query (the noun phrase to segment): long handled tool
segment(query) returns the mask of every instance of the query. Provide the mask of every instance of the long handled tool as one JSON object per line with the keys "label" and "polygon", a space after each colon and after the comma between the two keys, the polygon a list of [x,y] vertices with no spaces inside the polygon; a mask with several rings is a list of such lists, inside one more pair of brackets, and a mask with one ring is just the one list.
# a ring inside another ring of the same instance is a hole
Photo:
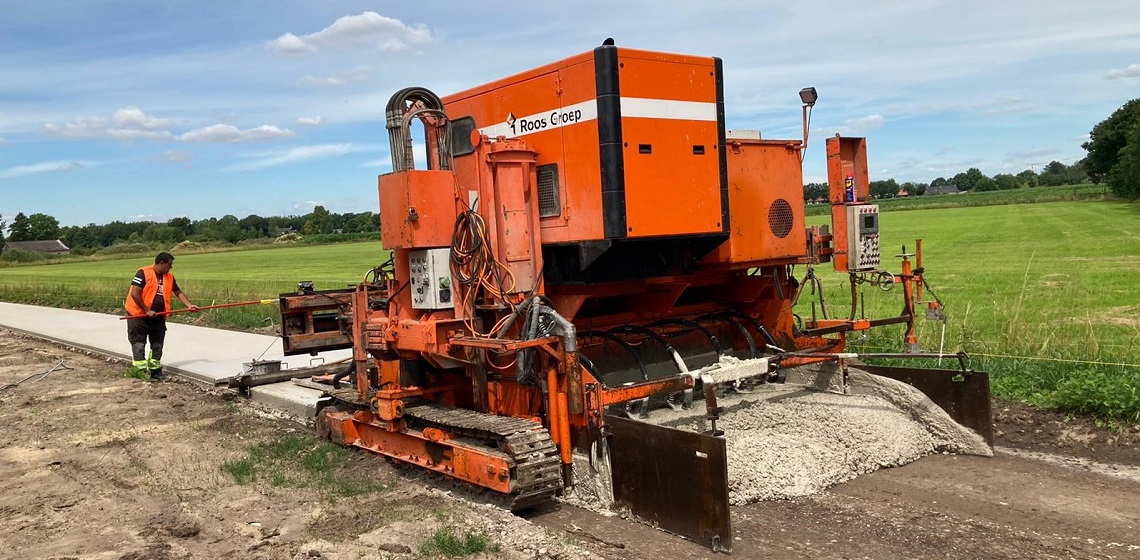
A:
{"label": "long handled tool", "polygon": [[[195,311],[201,311],[211,309],[215,309],[260,304],[265,305],[277,303],[277,299],[264,299],[251,301],[230,303],[207,306],[201,306],[194,309],[182,309],[157,313],[155,317],[163,317],[174,314]],[[121,320],[143,318],[147,318],[147,315],[138,315],[136,316],[126,316],[120,317]]]}

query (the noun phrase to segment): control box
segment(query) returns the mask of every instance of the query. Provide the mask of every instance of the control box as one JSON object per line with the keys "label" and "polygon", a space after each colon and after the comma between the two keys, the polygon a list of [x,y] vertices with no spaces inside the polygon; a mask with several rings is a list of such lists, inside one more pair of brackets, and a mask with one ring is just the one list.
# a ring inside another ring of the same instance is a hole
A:
{"label": "control box", "polygon": [[439,248],[437,249],[417,250],[409,252],[410,286],[413,308],[423,310],[450,309],[454,308],[454,294],[452,288],[452,278],[450,266],[450,248]]}
{"label": "control box", "polygon": [[848,270],[853,271],[865,271],[878,269],[881,263],[880,250],[878,205],[873,205],[860,204],[847,206],[848,244]]}

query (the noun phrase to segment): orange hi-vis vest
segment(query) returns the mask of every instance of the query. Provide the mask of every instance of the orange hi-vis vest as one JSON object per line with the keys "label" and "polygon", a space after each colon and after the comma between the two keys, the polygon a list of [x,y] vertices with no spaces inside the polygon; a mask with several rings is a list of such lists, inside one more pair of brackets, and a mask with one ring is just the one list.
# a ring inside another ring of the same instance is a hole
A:
{"label": "orange hi-vis vest", "polygon": [[[125,308],[130,316],[134,316],[145,315],[147,310],[151,306],[158,291],[158,279],[153,265],[140,269],[144,272],[145,282],[141,295],[143,302],[149,306],[145,309],[140,308],[130,295],[130,289],[128,292],[125,303]],[[173,290],[174,278],[172,274],[168,272],[163,277],[163,298],[165,302],[165,311],[171,311],[171,298]]]}

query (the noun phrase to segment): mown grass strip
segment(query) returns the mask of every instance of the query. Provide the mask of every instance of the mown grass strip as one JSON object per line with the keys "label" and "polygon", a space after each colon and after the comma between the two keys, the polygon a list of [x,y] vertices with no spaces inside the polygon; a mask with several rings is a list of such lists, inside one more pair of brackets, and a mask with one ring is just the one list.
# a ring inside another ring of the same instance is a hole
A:
{"label": "mown grass strip", "polygon": [[[871,201],[880,206],[881,211],[897,211],[948,208],[960,208],[1048,202],[1106,200],[1114,198],[1105,185],[1085,184],[1048,187],[1025,188],[1002,191],[974,192],[948,195],[929,195],[886,199]],[[811,216],[830,215],[830,205],[825,204],[811,204],[806,207],[806,215]]]}

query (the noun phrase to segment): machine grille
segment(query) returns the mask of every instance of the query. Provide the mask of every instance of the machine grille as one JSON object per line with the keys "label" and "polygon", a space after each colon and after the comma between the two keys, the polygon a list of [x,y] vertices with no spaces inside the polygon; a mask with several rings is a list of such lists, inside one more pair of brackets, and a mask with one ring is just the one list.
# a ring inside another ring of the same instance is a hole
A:
{"label": "machine grille", "polygon": [[785,238],[791,231],[794,224],[794,217],[791,205],[786,200],[781,198],[774,201],[769,208],[768,215],[768,220],[771,231],[777,238]]}
{"label": "machine grille", "polygon": [[561,204],[558,177],[558,169],[556,164],[547,164],[536,167],[540,218],[559,216],[561,212]]}

